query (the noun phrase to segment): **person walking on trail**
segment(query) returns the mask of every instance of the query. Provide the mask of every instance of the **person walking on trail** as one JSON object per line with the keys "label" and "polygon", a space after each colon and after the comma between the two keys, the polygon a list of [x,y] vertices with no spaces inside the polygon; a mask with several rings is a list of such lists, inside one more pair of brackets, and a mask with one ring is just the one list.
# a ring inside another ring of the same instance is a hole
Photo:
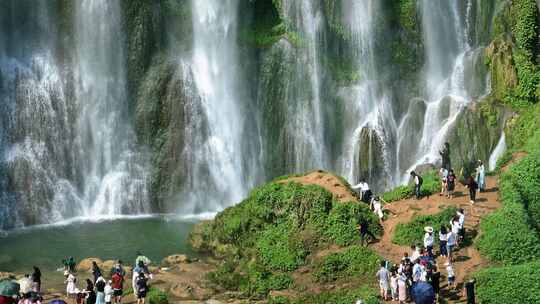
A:
{"label": "person walking on trail", "polygon": [[112,284],[111,282],[111,286],[113,290],[114,302],[118,304],[122,302],[123,291],[124,275],[123,277],[119,271],[115,272],[111,278]]}
{"label": "person walking on trail", "polygon": [[367,244],[369,244],[368,240],[366,240],[367,235],[368,236],[371,237],[372,241],[376,240],[376,237],[371,233],[369,229],[369,225],[368,221],[364,218],[361,218],[359,227],[360,231],[361,245],[364,246],[364,240],[367,246]]}
{"label": "person walking on trail", "polygon": [[439,233],[439,255],[443,257],[447,257],[447,236],[448,232],[447,231],[446,226],[442,225],[440,230]]}
{"label": "person walking on trail", "polygon": [[116,264],[111,268],[110,274],[111,278],[115,273],[118,273],[120,276],[125,277],[126,273],[123,267],[123,263],[122,260],[118,260]]}
{"label": "person walking on trail", "polygon": [[66,284],[66,294],[68,298],[71,297],[75,296],[78,292],[76,285],[76,279],[75,275],[67,270],[64,273],[65,279],[64,283]]}
{"label": "person walking on trail", "polygon": [[455,289],[455,272],[452,263],[449,263],[446,267],[448,283],[448,287],[454,289]]}
{"label": "person walking on trail", "polygon": [[459,229],[458,236],[458,240],[461,244],[465,238],[465,228],[464,226],[465,222],[465,218],[464,209],[461,208],[456,211],[456,215],[458,216],[458,225]]}
{"label": "person walking on trail", "polygon": [[456,245],[456,235],[450,230],[447,235],[447,242],[446,246],[447,250],[447,261],[445,265],[447,265],[453,262],[453,256],[452,258],[454,248]]}
{"label": "person walking on trail", "polygon": [[150,265],[151,261],[148,257],[144,256],[140,251],[138,252],[137,253],[137,257],[135,261],[135,267],[140,266],[140,263],[142,263],[144,270],[147,274],[149,273],[148,266]]}
{"label": "person walking on trail", "polygon": [[33,266],[33,272],[31,276],[32,284],[32,290],[36,293],[40,293],[41,291],[41,279],[42,275],[40,270],[37,266]]}
{"label": "person walking on trail", "polygon": [[407,297],[407,277],[405,273],[401,270],[398,270],[398,276],[399,274],[398,283],[398,296],[399,304],[403,304],[406,303]]}
{"label": "person walking on trail", "polygon": [[382,201],[384,202],[379,196],[375,196],[377,197],[374,197],[370,205],[370,209],[372,209],[379,219],[380,224],[382,225],[383,220],[384,216],[383,212]]}
{"label": "person walking on trail", "polygon": [[467,297],[467,304],[474,304],[476,303],[475,298],[475,285],[476,281],[473,279],[472,279],[468,281],[464,284],[466,299]]}
{"label": "person walking on trail", "polygon": [[439,172],[439,176],[441,181],[441,191],[439,195],[442,196],[447,192],[447,184],[448,170],[445,168],[440,168]]}
{"label": "person walking on trail", "polygon": [[98,278],[102,276],[101,270],[97,264],[97,262],[96,261],[92,261],[92,272],[94,279],[94,284],[96,283]]}
{"label": "person walking on trail", "polygon": [[114,291],[112,287],[112,280],[109,280],[105,286],[104,290],[105,298],[105,304],[112,304],[113,297],[114,295]]}
{"label": "person walking on trail", "polygon": [[149,280],[145,276],[144,272],[140,272],[136,282],[137,292],[137,304],[144,304],[148,289],[147,281]]}
{"label": "person walking on trail", "polygon": [[387,295],[388,295],[389,285],[389,279],[390,277],[389,272],[386,268],[386,263],[385,261],[381,261],[380,266],[381,266],[376,275],[379,281],[380,292],[381,298],[386,301],[388,300]]}
{"label": "person walking on trail", "polygon": [[360,200],[367,204],[369,204],[371,200],[372,194],[372,193],[368,184],[364,179],[361,179],[360,183],[351,187],[354,190],[359,190],[360,196]]}
{"label": "person walking on trail", "polygon": [[480,160],[478,160],[478,165],[476,169],[476,180],[480,192],[484,192],[486,188],[485,175],[485,167],[482,161]]}
{"label": "person walking on trail", "polygon": [[96,280],[95,284],[96,300],[96,304],[105,304],[105,289],[106,283],[105,279],[101,276]]}
{"label": "person walking on trail", "polygon": [[453,194],[455,189],[455,185],[457,178],[455,174],[453,169],[450,169],[447,178],[447,198],[453,198]]}
{"label": "person walking on trail", "polygon": [[87,285],[84,291],[84,292],[86,295],[86,304],[96,304],[96,294],[94,289],[94,285],[90,279],[87,279],[86,281]]}
{"label": "person walking on trail", "polygon": [[415,190],[415,195],[417,200],[419,200],[421,197],[421,187],[423,183],[423,180],[421,176],[419,175],[414,171],[413,170],[410,174],[414,180]]}
{"label": "person walking on trail", "polygon": [[451,169],[450,152],[450,146],[448,142],[446,142],[442,151],[439,151],[440,156],[441,154],[442,162],[442,168],[449,170]]}
{"label": "person walking on trail", "polygon": [[433,255],[434,236],[433,235],[434,229],[431,227],[426,227],[424,228],[425,232],[424,239],[424,247],[426,248],[428,255],[428,256],[432,257]]}
{"label": "person walking on trail", "polygon": [[450,222],[452,232],[455,238],[456,245],[460,246],[459,245],[460,243],[459,234],[460,230],[459,217],[456,215],[455,215]]}
{"label": "person walking on trail", "polygon": [[391,299],[393,301],[398,301],[398,283],[399,279],[396,268],[391,273],[390,281]]}
{"label": "person walking on trail", "polygon": [[476,199],[476,192],[478,189],[478,185],[472,176],[469,176],[466,180],[465,186],[469,189],[470,203],[473,204],[475,203]]}

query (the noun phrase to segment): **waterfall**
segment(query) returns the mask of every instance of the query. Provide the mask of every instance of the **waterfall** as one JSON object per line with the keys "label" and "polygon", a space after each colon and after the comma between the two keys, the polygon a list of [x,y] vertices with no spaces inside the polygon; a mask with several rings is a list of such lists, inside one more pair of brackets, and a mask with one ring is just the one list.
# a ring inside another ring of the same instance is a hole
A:
{"label": "waterfall", "polygon": [[190,63],[183,68],[190,70],[193,83],[200,104],[194,107],[186,127],[186,138],[187,142],[185,154],[190,161],[186,164],[188,173],[185,190],[181,197],[183,214],[198,213],[208,211],[215,212],[243,199],[252,181],[244,182],[249,176],[243,165],[243,131],[245,115],[242,111],[240,96],[241,76],[238,71],[238,55],[236,42],[238,0],[193,0],[192,5],[194,46]]}
{"label": "waterfall", "polygon": [[320,47],[322,15],[320,8],[315,0],[284,0],[282,3],[283,15],[288,22],[288,27],[299,34],[299,46],[288,51],[294,52],[293,58],[292,77],[286,87],[287,113],[295,113],[292,117],[288,118],[284,127],[287,131],[288,137],[287,144],[290,148],[288,157],[288,163],[292,172],[302,172],[318,168],[328,168],[329,163],[324,137],[324,124],[321,94],[321,79],[323,71],[320,64]]}
{"label": "waterfall", "polygon": [[505,135],[504,131],[503,131],[499,140],[499,141],[496,146],[489,158],[489,169],[490,171],[495,170],[497,166],[497,162],[499,159],[504,153],[506,149],[506,142]]}
{"label": "waterfall", "polygon": [[[483,80],[479,88],[469,88],[466,80],[470,73],[475,73],[474,69],[469,68],[482,56],[482,48],[478,46],[471,46],[469,42],[468,29],[471,10],[471,0],[462,3],[457,1],[438,1],[422,0],[420,4],[426,54],[426,63],[424,71],[425,90],[424,99],[425,114],[423,120],[423,125],[418,142],[409,143],[417,146],[416,153],[416,161],[407,171],[423,163],[436,163],[440,160],[439,151],[442,147],[448,133],[453,126],[459,114],[471,100],[476,99],[487,93],[488,86]],[[419,107],[409,107],[409,115],[415,115],[410,111],[416,111]],[[407,178],[407,174],[405,173],[402,180]],[[481,75],[473,75],[483,79]]]}
{"label": "waterfall", "polygon": [[134,149],[135,136],[129,121],[128,112],[124,44],[121,20],[122,15],[119,1],[95,0],[77,1],[75,14],[76,26],[75,95],[80,113],[76,128],[76,138],[79,148],[78,154],[80,158],[82,174],[81,216],[97,216],[123,214],[137,214],[150,212],[147,191],[147,169],[144,164],[144,157]]}
{"label": "waterfall", "polygon": [[[347,110],[346,117],[348,128],[345,135],[346,141],[344,149],[345,155],[341,170],[351,182],[356,183],[360,179],[366,179],[376,188],[384,188],[393,183],[392,161],[389,147],[395,132],[396,126],[391,107],[391,94],[389,90],[385,90],[384,85],[380,80],[377,54],[375,48],[375,36],[376,19],[381,13],[380,2],[376,0],[360,1],[348,0],[343,2],[343,19],[351,34],[355,60],[360,80],[351,87],[342,89],[341,94],[344,98]],[[366,162],[358,161],[365,158]]]}

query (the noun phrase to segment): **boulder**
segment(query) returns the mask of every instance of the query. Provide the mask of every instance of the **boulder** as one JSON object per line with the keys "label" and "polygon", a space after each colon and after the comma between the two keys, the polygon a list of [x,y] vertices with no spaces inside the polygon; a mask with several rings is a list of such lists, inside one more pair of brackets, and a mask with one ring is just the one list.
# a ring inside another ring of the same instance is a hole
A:
{"label": "boulder", "polygon": [[421,176],[422,176],[431,171],[437,171],[437,167],[433,164],[429,163],[424,163],[426,164],[421,164],[415,167],[414,170],[415,172]]}
{"label": "boulder", "polygon": [[189,241],[191,246],[195,251],[200,252],[208,252],[212,250],[210,243],[211,238],[209,234],[212,229],[211,228],[213,221],[205,220],[207,221],[202,221],[195,225],[192,229],[189,235]]}
{"label": "boulder", "polygon": [[187,255],[181,254],[175,254],[177,255],[172,255],[164,258],[161,263],[162,266],[168,267],[172,267],[176,266],[180,264],[190,263],[191,262]]}
{"label": "boulder", "polygon": [[213,296],[214,292],[210,289],[203,288],[195,284],[186,284],[178,283],[180,284],[175,284],[170,288],[169,293],[178,299],[183,300],[206,300]]}
{"label": "boulder", "polygon": [[100,268],[103,263],[103,262],[101,259],[97,258],[88,258],[81,260],[77,266],[76,267],[77,271],[83,271],[90,272],[92,268],[92,265],[94,261],[97,263]]}

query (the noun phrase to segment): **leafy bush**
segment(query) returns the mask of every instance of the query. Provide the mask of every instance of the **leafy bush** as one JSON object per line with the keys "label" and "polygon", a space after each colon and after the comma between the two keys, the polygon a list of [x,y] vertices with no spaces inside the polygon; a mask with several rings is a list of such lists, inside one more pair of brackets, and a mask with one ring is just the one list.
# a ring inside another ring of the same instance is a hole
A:
{"label": "leafy bush", "polygon": [[329,303],[336,304],[347,304],[356,303],[357,300],[362,299],[363,303],[368,304],[380,304],[378,297],[377,291],[374,289],[366,287],[362,287],[358,289],[348,290],[341,290],[328,292],[324,292],[319,294],[314,294],[306,295],[295,300],[288,302],[279,302],[282,303],[301,304],[305,303],[316,304],[325,304]]}
{"label": "leafy bush", "polygon": [[513,188],[519,193],[522,203],[527,211],[531,221],[531,223],[538,231],[540,228],[540,151],[534,151],[512,166],[505,177],[511,180],[513,184]]}
{"label": "leafy bush", "polygon": [[520,265],[486,269],[479,272],[474,275],[477,281],[477,298],[479,302],[484,304],[501,303],[513,303],[517,304],[540,303],[540,294],[538,291],[540,288],[540,282],[538,272],[540,268],[540,261]]}
{"label": "leafy bush", "polygon": [[477,246],[482,254],[490,258],[491,260],[501,262],[505,264],[517,264],[533,260],[540,258],[540,238],[537,232],[533,229],[529,223],[529,217],[522,203],[523,199],[512,181],[512,172],[507,172],[501,176],[500,187],[501,198],[503,207],[483,220],[481,226],[482,234],[477,242]]}
{"label": "leafy bush", "polygon": [[352,246],[341,252],[331,254],[327,256],[316,267],[315,276],[319,282],[327,282],[336,280],[340,278],[346,278],[364,276],[371,278],[377,271],[381,258],[371,250],[365,247],[357,246]]}
{"label": "leafy bush", "polygon": [[168,304],[169,302],[168,297],[166,293],[160,289],[156,288],[150,288],[147,295],[148,301],[149,304]]}
{"label": "leafy bush", "polygon": [[327,225],[323,235],[336,244],[342,246],[348,246],[360,240],[359,230],[357,228],[362,219],[367,221],[371,232],[376,235],[380,235],[382,233],[382,229],[377,218],[367,206],[352,202],[348,203],[335,203],[326,221]]}
{"label": "leafy bush", "polygon": [[250,263],[247,268],[247,279],[241,288],[242,291],[254,298],[261,298],[266,297],[271,290],[281,290],[289,288],[293,283],[293,281],[289,274],[285,273],[273,273],[256,263]]}
{"label": "leafy bush", "polygon": [[[419,216],[415,218],[410,222],[405,224],[401,223],[396,226],[395,232],[392,238],[392,242],[399,245],[423,244],[423,237],[425,233],[424,229],[427,225],[433,227],[436,232],[439,231],[442,225],[448,226],[451,219],[456,213],[457,209],[454,207],[450,207],[445,209],[441,212],[434,215],[429,215]],[[438,242],[438,237],[434,237],[435,241]]]}
{"label": "leafy bush", "polygon": [[235,271],[236,265],[229,260],[225,260],[218,266],[216,270],[207,274],[207,279],[211,282],[220,286],[228,290],[238,290],[243,283],[244,285],[245,278],[241,275]]}
{"label": "leafy bush", "polygon": [[263,263],[272,270],[292,271],[298,268],[299,265],[303,264],[305,258],[307,254],[302,245],[296,237],[290,231],[294,231],[286,222],[273,227],[271,227],[261,232],[256,245],[258,251],[258,255]]}
{"label": "leafy bush", "polygon": [[[382,197],[386,202],[390,202],[410,198],[414,196],[414,184],[410,184],[406,185],[399,186],[383,194]],[[440,191],[440,180],[436,171],[430,171],[423,175],[422,174],[423,182],[421,189],[422,196],[427,196],[431,195]]]}

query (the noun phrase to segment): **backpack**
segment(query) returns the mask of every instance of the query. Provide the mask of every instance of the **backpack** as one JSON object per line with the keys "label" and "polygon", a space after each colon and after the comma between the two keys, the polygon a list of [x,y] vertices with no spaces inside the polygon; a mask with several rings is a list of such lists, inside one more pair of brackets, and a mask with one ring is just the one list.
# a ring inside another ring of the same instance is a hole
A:
{"label": "backpack", "polygon": [[418,176],[418,180],[420,187],[423,183],[423,179],[420,175],[416,175]]}

